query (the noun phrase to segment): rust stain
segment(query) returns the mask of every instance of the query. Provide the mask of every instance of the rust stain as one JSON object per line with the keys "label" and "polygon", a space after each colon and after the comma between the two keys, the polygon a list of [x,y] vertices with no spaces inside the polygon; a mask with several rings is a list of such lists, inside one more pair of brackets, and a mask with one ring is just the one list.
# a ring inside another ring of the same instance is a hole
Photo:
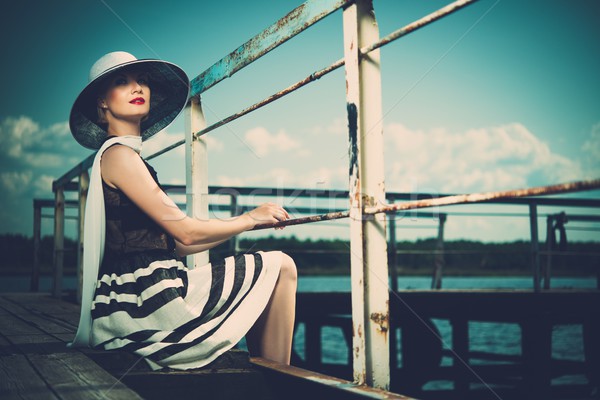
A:
{"label": "rust stain", "polygon": [[412,201],[390,205],[374,207],[364,210],[364,214],[391,213],[402,210],[417,209],[445,205],[476,203],[508,198],[515,198],[539,195],[546,195],[572,192],[596,189],[600,188],[600,179],[593,179],[595,180],[580,181],[553,185],[505,191],[478,193],[442,197],[438,198]]}
{"label": "rust stain", "polygon": [[387,332],[389,328],[389,313],[371,313],[370,318],[373,322],[374,322],[379,326],[378,329],[381,332]]}
{"label": "rust stain", "polygon": [[375,206],[376,204],[376,202],[375,197],[364,194],[362,195],[363,205],[366,206]]}

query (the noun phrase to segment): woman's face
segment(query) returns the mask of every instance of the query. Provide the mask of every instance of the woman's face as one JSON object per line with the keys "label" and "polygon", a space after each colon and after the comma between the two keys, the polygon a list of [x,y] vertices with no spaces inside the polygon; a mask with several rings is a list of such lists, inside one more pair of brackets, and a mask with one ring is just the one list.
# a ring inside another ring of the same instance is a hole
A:
{"label": "woman's face", "polygon": [[105,112],[106,119],[109,124],[116,119],[139,123],[149,112],[150,108],[150,89],[148,85],[148,78],[147,73],[133,70],[125,70],[117,73],[109,78],[104,96],[98,99],[99,105]]}

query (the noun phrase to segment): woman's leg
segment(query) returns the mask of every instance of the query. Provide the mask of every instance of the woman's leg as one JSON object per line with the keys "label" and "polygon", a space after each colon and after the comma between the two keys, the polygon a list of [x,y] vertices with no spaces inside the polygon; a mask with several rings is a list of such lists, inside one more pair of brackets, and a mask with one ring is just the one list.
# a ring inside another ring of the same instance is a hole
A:
{"label": "woman's leg", "polygon": [[249,352],[254,356],[260,356],[267,359],[290,365],[290,360],[295,314],[295,307],[297,280],[296,266],[292,258],[284,253],[280,273],[274,290],[268,304],[263,312],[246,336],[246,340]]}

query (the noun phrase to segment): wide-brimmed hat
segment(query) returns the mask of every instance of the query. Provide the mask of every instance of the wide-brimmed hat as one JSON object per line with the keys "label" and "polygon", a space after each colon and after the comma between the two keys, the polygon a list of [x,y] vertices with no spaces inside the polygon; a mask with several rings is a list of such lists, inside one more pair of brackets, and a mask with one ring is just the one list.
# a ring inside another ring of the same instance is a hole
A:
{"label": "wide-brimmed hat", "polygon": [[141,123],[141,132],[142,140],[145,140],[166,127],[173,121],[186,105],[188,99],[190,87],[189,79],[183,70],[175,64],[155,59],[139,59],[126,52],[119,51],[106,54],[94,63],[90,70],[88,83],[76,99],[71,110],[69,123],[71,131],[74,137],[82,146],[92,149],[99,149],[107,135],[106,130],[107,126],[98,122],[97,102],[98,92],[106,78],[114,72],[131,66],[135,66],[148,73],[150,77],[149,85],[151,90],[149,115]]}

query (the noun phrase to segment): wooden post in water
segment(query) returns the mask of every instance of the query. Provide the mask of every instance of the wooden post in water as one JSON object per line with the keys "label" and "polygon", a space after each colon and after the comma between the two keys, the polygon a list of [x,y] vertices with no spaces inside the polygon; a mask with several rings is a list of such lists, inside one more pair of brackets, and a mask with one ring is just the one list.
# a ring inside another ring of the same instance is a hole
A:
{"label": "wooden post in water", "polygon": [[388,215],[389,227],[388,259],[388,267],[390,271],[391,285],[391,289],[394,294],[398,291],[398,287],[397,256],[397,251],[396,228],[396,213],[392,213]]}
{"label": "wooden post in water", "polygon": [[550,283],[552,263],[552,259],[553,257],[552,252],[555,247],[553,221],[553,215],[547,216],[546,239],[546,262],[544,271],[543,282],[543,289],[550,289]]}
{"label": "wooden post in water", "polygon": [[85,210],[89,185],[89,175],[87,169],[81,172],[79,179],[79,187],[78,220],[78,236],[77,259],[77,302],[81,304],[83,281],[83,252],[84,236]]}
{"label": "wooden post in water", "polygon": [[444,225],[446,221],[446,214],[439,214],[438,235],[436,245],[436,250],[434,258],[434,270],[431,288],[434,289],[441,289],[442,285],[443,267],[445,266],[444,243]]}
{"label": "wooden post in water", "polygon": [[34,206],[33,229],[33,266],[31,279],[30,286],[30,291],[35,292],[39,290],[40,262],[39,251],[40,253],[41,231],[41,206],[38,201],[39,200],[34,199]]}
{"label": "wooden post in water", "polygon": [[[390,274],[392,296],[396,296],[398,291],[397,252],[396,225],[396,213],[388,214],[389,228],[388,255],[388,266]],[[397,366],[397,356],[399,348],[396,333],[398,329],[398,319],[396,314],[390,308],[389,315],[389,331],[390,365],[390,371],[396,370]]]}
{"label": "wooden post in water", "polygon": [[533,284],[535,292],[540,292],[541,288],[540,281],[540,267],[539,246],[538,235],[537,212],[537,204],[529,204],[530,218],[531,246],[531,247],[533,278],[534,281]]}
{"label": "wooden post in water", "polygon": [[389,326],[389,297],[385,215],[381,213],[373,216],[363,215],[364,206],[376,206],[385,202],[380,62],[379,49],[364,55],[360,55],[360,49],[378,41],[379,33],[371,0],[357,0],[354,4],[348,5],[343,12],[347,110],[349,129],[349,171],[351,262],[353,341],[353,369],[354,381],[358,384],[367,384],[376,388],[388,390],[390,381]]}
{"label": "wooden post in water", "polygon": [[305,346],[305,360],[308,366],[322,366],[322,361],[321,324],[320,318],[318,319],[304,322]]}
{"label": "wooden post in water", "polygon": [[[239,215],[238,204],[238,197],[237,193],[230,193],[230,216],[233,217]],[[238,249],[238,235],[234,235],[229,240],[229,250],[231,254],[237,253]]]}
{"label": "wooden post in water", "polygon": [[[199,98],[192,97],[185,109],[185,134],[186,142],[185,146],[186,162],[186,209],[187,215],[193,218],[204,219],[208,219],[208,155],[206,142],[202,137],[196,138],[194,134],[206,127],[206,123]],[[209,255],[208,250],[205,251],[187,256],[186,263],[189,268],[195,268],[209,263]]]}
{"label": "wooden post in water", "polygon": [[63,186],[56,188],[55,197],[54,228],[54,247],[53,268],[54,272],[53,293],[53,297],[62,298],[62,284],[63,274],[64,252],[64,191]]}
{"label": "wooden post in water", "polygon": [[552,322],[547,315],[537,314],[529,319],[521,325],[522,333],[521,338],[521,342],[524,371],[524,394],[530,398],[548,399],[550,396],[552,357]]}
{"label": "wooden post in water", "polygon": [[452,360],[455,377],[454,382],[454,389],[461,397],[466,395],[469,390],[469,385],[471,372],[468,365],[469,361],[469,324],[466,318],[460,316],[451,320],[452,328],[452,346],[453,360]]}

